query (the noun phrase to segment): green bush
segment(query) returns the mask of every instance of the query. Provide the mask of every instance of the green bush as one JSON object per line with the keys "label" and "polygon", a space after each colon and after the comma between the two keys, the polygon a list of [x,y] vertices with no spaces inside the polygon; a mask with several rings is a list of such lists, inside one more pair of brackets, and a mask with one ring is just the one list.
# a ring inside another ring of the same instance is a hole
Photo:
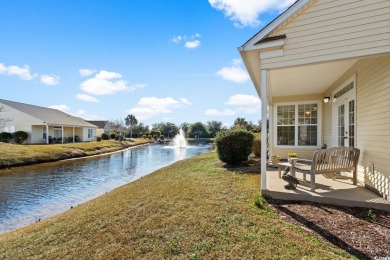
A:
{"label": "green bush", "polygon": [[164,140],[164,135],[160,135],[159,139]]}
{"label": "green bush", "polygon": [[152,139],[152,135],[148,135],[148,138],[151,139]]}
{"label": "green bush", "polygon": [[261,153],[261,139],[259,134],[255,134],[255,138],[254,139],[252,151],[253,153],[256,157],[260,157]]}
{"label": "green bush", "polygon": [[103,140],[109,140],[109,135],[105,133],[102,133],[101,138]]}
{"label": "green bush", "polygon": [[0,142],[9,143],[12,138],[12,134],[7,132],[1,132],[0,135]]}
{"label": "green bush", "polygon": [[253,145],[254,135],[246,130],[239,129],[237,130],[230,130],[226,131],[218,132],[215,140],[218,154],[220,160],[226,163],[231,164],[237,164],[242,162],[247,161],[249,155],[251,154]]}
{"label": "green bush", "polygon": [[101,137],[97,137],[97,142],[103,141],[102,140],[102,138]]}
{"label": "green bush", "polygon": [[143,136],[142,134],[142,138],[147,139],[147,135],[145,133]]}
{"label": "green bush", "polygon": [[110,137],[110,139],[116,139],[116,134],[111,134]]}
{"label": "green bush", "polygon": [[26,132],[22,131],[17,131],[12,134],[12,137],[17,144],[21,144],[28,138],[28,134]]}
{"label": "green bush", "polygon": [[155,136],[160,136],[161,134],[161,132],[160,131],[152,130],[150,133],[150,135],[154,136],[157,135]]}

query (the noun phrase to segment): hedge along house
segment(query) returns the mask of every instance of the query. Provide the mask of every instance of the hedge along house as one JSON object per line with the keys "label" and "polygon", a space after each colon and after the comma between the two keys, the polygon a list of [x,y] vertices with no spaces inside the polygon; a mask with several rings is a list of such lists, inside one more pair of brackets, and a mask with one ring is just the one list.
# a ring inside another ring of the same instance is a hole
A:
{"label": "hedge along house", "polygon": [[[239,48],[240,53],[262,102],[262,129],[266,129],[269,117],[269,155],[281,155],[286,158],[288,152],[297,152],[301,158],[311,159],[314,151],[326,143],[328,147],[345,146],[356,147],[361,150],[359,164],[358,181],[387,200],[390,199],[390,14],[390,1],[386,0],[369,1],[349,0],[298,0],[288,9]],[[267,160],[267,142],[262,142],[261,167],[262,176],[261,190],[267,190],[266,164]],[[262,140],[267,140],[267,132],[262,131]]]}
{"label": "hedge along house", "polygon": [[64,143],[62,142],[67,141],[73,142],[76,141],[74,137],[78,135],[79,141],[94,141],[96,134],[96,126],[87,122],[83,119],[79,117],[75,117],[58,110],[6,100],[0,99],[0,105],[2,109],[0,116],[6,121],[5,124],[0,127],[0,132],[8,132],[12,133],[16,131],[24,131],[28,133],[28,139],[24,142],[27,144],[42,144],[49,143],[50,140],[60,140],[56,142]]}

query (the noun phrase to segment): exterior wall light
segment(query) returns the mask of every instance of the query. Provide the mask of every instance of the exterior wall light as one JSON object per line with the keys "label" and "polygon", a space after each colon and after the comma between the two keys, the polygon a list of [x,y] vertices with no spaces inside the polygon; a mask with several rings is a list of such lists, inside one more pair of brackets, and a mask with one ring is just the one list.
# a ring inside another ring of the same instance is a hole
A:
{"label": "exterior wall light", "polygon": [[323,103],[328,103],[330,101],[330,97],[329,96],[325,96],[327,97],[324,97],[323,101],[325,102]]}

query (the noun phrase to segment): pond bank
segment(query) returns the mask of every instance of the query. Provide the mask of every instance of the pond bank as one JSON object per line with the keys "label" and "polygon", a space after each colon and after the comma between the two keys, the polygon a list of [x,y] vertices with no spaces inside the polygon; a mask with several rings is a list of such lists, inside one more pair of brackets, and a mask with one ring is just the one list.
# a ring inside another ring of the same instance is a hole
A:
{"label": "pond bank", "polygon": [[4,169],[16,167],[57,161],[75,158],[79,158],[109,153],[122,150],[131,147],[148,143],[150,143],[150,140],[140,139],[134,139],[134,141],[121,141],[107,140],[99,142],[77,143],[58,144],[40,145],[20,145],[4,143],[0,143],[0,169]]}

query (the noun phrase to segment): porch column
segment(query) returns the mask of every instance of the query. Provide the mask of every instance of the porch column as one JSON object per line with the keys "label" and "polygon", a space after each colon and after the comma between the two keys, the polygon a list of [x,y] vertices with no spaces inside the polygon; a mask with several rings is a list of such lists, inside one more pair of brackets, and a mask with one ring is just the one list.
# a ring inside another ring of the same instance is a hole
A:
{"label": "porch column", "polygon": [[75,127],[73,127],[73,133],[72,138],[74,144],[75,142]]}
{"label": "porch column", "polygon": [[61,142],[63,145],[64,135],[64,128],[62,125],[61,127],[62,132],[61,137]]}
{"label": "porch column", "polygon": [[49,128],[47,123],[46,126],[46,144],[49,144]]}
{"label": "porch column", "polygon": [[262,112],[261,127],[262,131],[261,132],[261,190],[266,190],[267,185],[266,184],[266,180],[267,158],[267,99],[268,101],[267,92],[267,70],[261,70],[261,108]]}

